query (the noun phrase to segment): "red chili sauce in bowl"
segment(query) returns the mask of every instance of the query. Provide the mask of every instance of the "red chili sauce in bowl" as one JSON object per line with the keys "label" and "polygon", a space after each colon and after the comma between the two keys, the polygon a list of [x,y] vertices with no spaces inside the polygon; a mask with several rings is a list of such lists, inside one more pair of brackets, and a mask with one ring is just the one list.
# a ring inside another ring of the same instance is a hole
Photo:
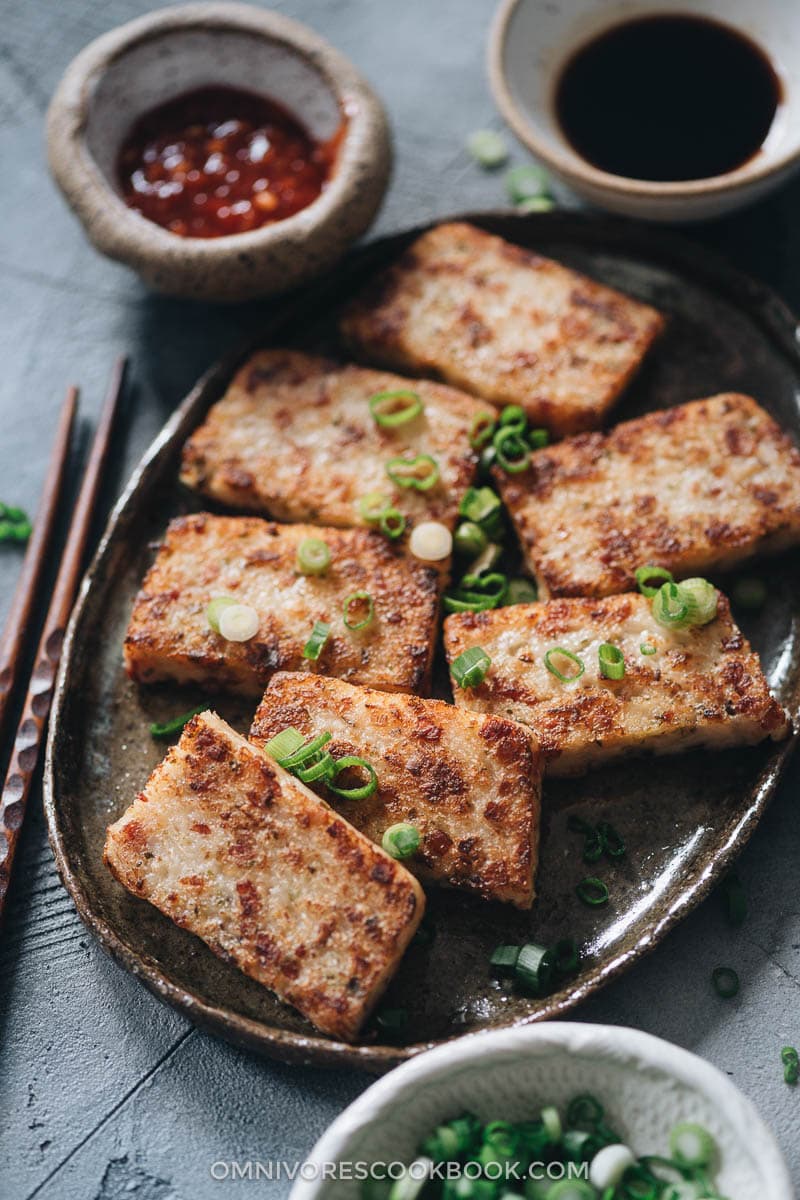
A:
{"label": "red chili sauce in bowl", "polygon": [[118,177],[127,206],[180,237],[212,238],[242,233],[288,218],[312,203],[321,194],[332,174],[343,129],[327,142],[316,142],[296,118],[276,102],[245,90],[216,86],[193,90],[147,112],[135,123],[121,149],[118,161]]}

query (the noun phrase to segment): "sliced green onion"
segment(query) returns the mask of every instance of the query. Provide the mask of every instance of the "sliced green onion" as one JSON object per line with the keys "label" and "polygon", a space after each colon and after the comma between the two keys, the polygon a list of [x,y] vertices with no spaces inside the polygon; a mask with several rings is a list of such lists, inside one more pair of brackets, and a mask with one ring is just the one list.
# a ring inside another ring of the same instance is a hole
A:
{"label": "sliced green onion", "polygon": [[527,468],[530,458],[530,450],[526,441],[519,431],[512,427],[501,427],[494,434],[493,445],[496,452],[497,463],[508,473],[520,473]]}
{"label": "sliced green onion", "polygon": [[235,598],[228,596],[220,596],[212,599],[206,608],[205,613],[207,623],[214,633],[220,634],[219,619],[223,610],[227,607],[240,603]]}
{"label": "sliced green onion", "polygon": [[516,982],[535,995],[543,995],[552,979],[553,965],[553,956],[551,951],[545,947],[534,943],[527,943],[520,948],[514,972]]}
{"label": "sliced green onion", "polygon": [[742,577],[735,582],[731,593],[734,604],[742,608],[755,610],[761,608],[766,601],[768,592],[765,584],[761,579],[753,577]]}
{"label": "sliced green onion", "polygon": [[405,424],[422,414],[425,409],[421,398],[416,392],[406,389],[399,390],[379,392],[371,397],[368,402],[371,414],[378,425],[385,428],[394,428]]}
{"label": "sliced green onion", "polygon": [[488,412],[479,413],[473,420],[469,436],[470,446],[476,451],[481,449],[490,442],[494,434],[496,426],[496,420],[495,415]]}
{"label": "sliced green onion", "polygon": [[327,570],[331,561],[331,552],[326,542],[320,538],[310,537],[302,539],[297,548],[297,564],[300,571],[307,575],[321,575]]}
{"label": "sliced green onion", "polygon": [[492,469],[496,463],[496,451],[493,444],[485,446],[481,452],[478,473],[480,479],[490,479]]}
{"label": "sliced green onion", "polygon": [[555,207],[555,201],[550,195],[542,195],[540,196],[530,197],[520,202],[516,205],[516,209],[519,213],[526,214],[552,211]]}
{"label": "sliced green onion", "polygon": [[473,646],[462,652],[452,663],[450,667],[451,674],[458,686],[462,688],[469,688],[477,686],[483,682],[491,666],[491,659],[483,648],[479,646]]}
{"label": "sliced green onion", "polygon": [[538,198],[546,195],[549,186],[547,174],[542,168],[533,164],[526,164],[511,168],[506,175],[505,181],[510,199],[516,204],[534,198]]}
{"label": "sliced green onion", "polygon": [[739,978],[736,972],[731,968],[721,966],[715,968],[712,972],[712,983],[717,993],[721,998],[728,999],[733,998],[739,992],[740,984]]}
{"label": "sliced green onion", "polygon": [[566,1118],[568,1126],[581,1130],[592,1131],[603,1118],[604,1114],[604,1108],[592,1094],[581,1094],[573,1098],[567,1107]]}
{"label": "sliced green onion", "polygon": [[546,429],[540,428],[535,428],[528,431],[528,440],[529,444],[533,450],[541,449],[547,446],[550,440],[549,433]]}
{"label": "sliced green onion", "polygon": [[597,832],[601,840],[604,851],[609,858],[616,859],[624,857],[626,853],[626,844],[623,838],[611,823],[604,821],[598,822]]}
{"label": "sliced green onion", "polygon": [[360,630],[370,625],[374,617],[374,602],[370,593],[360,590],[350,594],[344,601],[343,612],[343,620],[345,627],[352,631]]}
{"label": "sliced green onion", "polygon": [[701,1125],[687,1122],[675,1125],[670,1135],[670,1151],[672,1158],[680,1164],[694,1168],[703,1168],[711,1166],[717,1155],[717,1146],[709,1132]]}
{"label": "sliced green onion", "polygon": [[681,582],[678,587],[681,598],[688,604],[687,623],[693,626],[701,626],[709,623],[717,617],[719,595],[716,588],[707,580],[700,578],[693,578]]}
{"label": "sliced green onion", "polygon": [[384,851],[397,860],[403,860],[412,856],[417,852],[421,844],[421,837],[419,831],[413,824],[402,822],[388,827],[383,835],[381,844]]}
{"label": "sliced green onion", "polygon": [[329,624],[323,622],[317,621],[314,626],[310,637],[304,646],[302,654],[303,658],[313,661],[317,661],[320,657],[330,634],[331,628]]}
{"label": "sliced green onion", "polygon": [[398,457],[391,459],[386,465],[386,472],[395,484],[401,487],[424,491],[430,490],[439,480],[440,472],[438,464],[432,456],[427,454],[419,454],[412,458]]}
{"label": "sliced green onion", "polygon": [[327,780],[333,773],[335,761],[329,751],[323,751],[316,761],[306,767],[295,768],[294,774],[302,783],[311,783],[323,779]]}
{"label": "sliced green onion", "polygon": [[154,723],[150,725],[150,735],[155,739],[161,740],[168,739],[182,732],[184,728],[194,716],[207,711],[208,705],[202,705],[192,709],[187,712],[164,723]]}
{"label": "sliced green onion", "polygon": [[638,568],[635,572],[635,579],[640,592],[648,598],[654,597],[664,582],[674,582],[673,574],[668,570],[652,563]]}
{"label": "sliced green onion", "polygon": [[409,538],[408,549],[413,556],[425,562],[440,562],[450,557],[453,547],[453,536],[449,528],[440,521],[422,521],[414,527]]}
{"label": "sliced green onion", "polygon": [[370,492],[358,500],[358,510],[362,519],[370,524],[377,524],[385,513],[391,509],[391,499],[380,492]]}
{"label": "sliced green onion", "polygon": [[501,572],[474,573],[470,572],[462,578],[461,589],[468,594],[486,595],[494,601],[494,607],[500,606],[507,592],[508,582],[507,577]]}
{"label": "sliced green onion", "polygon": [[688,603],[675,583],[667,582],[659,588],[652,600],[652,612],[655,619],[658,623],[666,627],[679,628],[687,623],[689,608]]}
{"label": "sliced green onion", "polygon": [[599,667],[601,676],[613,680],[621,680],[625,674],[625,662],[623,653],[618,647],[610,643],[602,643],[599,647],[598,651]]}
{"label": "sliced green onion", "polygon": [[23,543],[28,540],[32,531],[32,524],[26,512],[18,507],[0,504],[0,542],[7,542],[11,541]]}
{"label": "sliced green onion", "polygon": [[517,945],[499,945],[491,955],[490,964],[493,974],[500,976],[513,975],[521,948]]}
{"label": "sliced green onion", "polygon": [[494,169],[502,165],[507,161],[509,154],[507,143],[503,135],[493,130],[481,129],[470,134],[466,143],[468,151],[474,160],[483,168],[489,170]]}
{"label": "sliced green onion", "polygon": [[493,542],[489,542],[482,551],[471,564],[469,570],[469,576],[473,577],[486,575],[485,573],[490,572],[502,556],[503,551],[503,547],[497,543]]}
{"label": "sliced green onion", "polygon": [[576,893],[581,901],[591,907],[601,906],[607,903],[609,899],[609,890],[603,881],[595,877],[586,877],[576,886]]}
{"label": "sliced green onion", "polygon": [[280,764],[286,759],[295,754],[305,743],[305,739],[301,733],[293,727],[287,727],[268,741],[264,747],[265,753],[274,759]]}
{"label": "sliced green onion", "polygon": [[571,975],[578,969],[580,962],[580,951],[574,938],[564,938],[558,940],[553,948],[553,965],[554,973],[560,977]]}
{"label": "sliced green onion", "polygon": [[[547,670],[562,682],[571,682],[578,679],[584,674],[585,666],[581,659],[570,651],[562,647],[557,646],[550,649],[544,654],[544,662]],[[555,666],[553,659],[555,655],[560,655],[574,665],[575,669],[572,674],[564,674]]]}
{"label": "sliced green onion", "polygon": [[517,578],[509,581],[505,602],[508,605],[512,605],[524,603],[532,603],[538,601],[538,591],[536,585],[532,581],[521,578]]}
{"label": "sliced green onion", "polygon": [[387,1009],[380,1010],[376,1017],[376,1024],[383,1033],[393,1037],[398,1037],[403,1035],[407,1029],[409,1023],[408,1012],[402,1008]]}
{"label": "sliced green onion", "polygon": [[726,913],[729,923],[734,927],[739,927],[744,923],[747,913],[747,901],[745,891],[738,876],[735,872],[731,872],[724,879],[722,885],[722,893]]}
{"label": "sliced green onion", "polygon": [[458,554],[471,559],[477,557],[488,544],[488,538],[483,529],[475,521],[463,521],[456,529],[454,537],[454,547]]}
{"label": "sliced green onion", "polygon": [[796,1086],[800,1077],[800,1058],[796,1049],[790,1045],[781,1049],[781,1060],[784,1067],[784,1079],[786,1083],[792,1086]]}
{"label": "sliced green onion", "polygon": [[290,753],[278,760],[280,765],[291,771],[299,767],[308,765],[332,739],[332,735],[328,732],[323,732]]}
{"label": "sliced green onion", "polygon": [[480,612],[489,610],[497,606],[492,597],[477,593],[470,593],[457,590],[445,594],[442,601],[443,607],[446,613]]}
{"label": "sliced green onion", "polygon": [[644,643],[640,645],[640,651],[642,655],[648,656],[655,655],[658,649],[653,645]]}
{"label": "sliced green onion", "polygon": [[259,614],[252,606],[240,603],[222,607],[218,614],[219,634],[226,640],[241,643],[252,640],[258,632],[260,623]]}
{"label": "sliced green onion", "polygon": [[518,405],[508,405],[502,411],[499,420],[499,424],[501,428],[510,428],[515,430],[520,433],[526,430],[528,422],[527,415],[524,409]]}
{"label": "sliced green onion", "polygon": [[585,863],[590,864],[598,861],[602,858],[604,849],[602,838],[597,830],[592,830],[586,834],[582,857]]}
{"label": "sliced green onion", "polygon": [[388,507],[381,515],[379,522],[379,527],[381,532],[392,540],[400,538],[404,532],[406,527],[406,517],[393,507]]}
{"label": "sliced green onion", "polygon": [[387,1200],[416,1200],[428,1183],[430,1177],[429,1172],[433,1164],[427,1159],[420,1158],[411,1163],[400,1176],[392,1181]]}
{"label": "sliced green onion", "polygon": [[[361,800],[370,797],[377,789],[378,784],[377,775],[373,767],[363,758],[356,756],[347,756],[335,761],[333,772],[328,781],[328,788],[335,794],[345,799]],[[367,782],[343,788],[335,785],[334,780],[345,770],[359,770],[365,772],[367,776]]]}
{"label": "sliced green onion", "polygon": [[479,488],[470,487],[464,495],[459,506],[459,515],[479,525],[489,537],[493,537],[501,526],[502,514],[502,501],[495,491],[489,486],[483,486]]}
{"label": "sliced green onion", "polygon": [[563,1128],[561,1120],[557,1109],[553,1106],[546,1106],[541,1110],[540,1117],[546,1134],[550,1142],[556,1143],[561,1140]]}

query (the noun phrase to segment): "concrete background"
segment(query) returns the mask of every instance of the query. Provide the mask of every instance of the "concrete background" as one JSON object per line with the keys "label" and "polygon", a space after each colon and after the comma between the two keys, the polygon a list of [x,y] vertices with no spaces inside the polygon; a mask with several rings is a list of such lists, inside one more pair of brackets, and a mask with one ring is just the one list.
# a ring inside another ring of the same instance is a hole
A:
{"label": "concrete background", "polygon": [[[4,1200],[156,1200],[288,1194],[288,1183],[215,1183],[208,1172],[212,1161],[301,1159],[329,1122],[369,1081],[363,1076],[284,1067],[255,1060],[194,1030],[105,958],[82,927],[55,874],[35,795],[26,827],[0,950],[0,1197]],[[81,446],[85,445],[114,357],[124,349],[133,357],[133,400],[110,491],[115,492],[154,433],[203,368],[262,322],[265,304],[234,310],[194,307],[149,296],[130,273],[94,254],[49,181],[42,152],[42,118],[49,96],[68,61],[89,39],[153,6],[145,0],[1,0],[0,5],[0,412],[0,494],[3,500],[36,509],[56,414],[67,382],[82,386]],[[784,1085],[778,1053],[785,1043],[800,1044],[800,901],[797,888],[800,832],[793,808],[799,779],[796,765],[740,863],[752,914],[740,932],[728,930],[714,897],[645,961],[577,1014],[582,1019],[635,1025],[698,1052],[727,1072],[752,1099],[775,1130],[796,1178],[800,1181],[800,1092]],[[374,234],[449,212],[504,203],[502,181],[475,168],[463,150],[465,136],[478,126],[499,125],[485,81],[484,48],[493,5],[487,0],[288,0],[275,6],[311,24],[357,63],[384,96],[394,127],[397,155],[394,181]],[[800,310],[800,182],[740,217],[693,230],[691,236],[724,250],[737,265],[765,279]],[[737,968],[743,988],[734,1002],[719,1001],[708,986],[709,969],[720,962]],[[4,615],[22,556],[17,548],[0,547],[0,620]]]}

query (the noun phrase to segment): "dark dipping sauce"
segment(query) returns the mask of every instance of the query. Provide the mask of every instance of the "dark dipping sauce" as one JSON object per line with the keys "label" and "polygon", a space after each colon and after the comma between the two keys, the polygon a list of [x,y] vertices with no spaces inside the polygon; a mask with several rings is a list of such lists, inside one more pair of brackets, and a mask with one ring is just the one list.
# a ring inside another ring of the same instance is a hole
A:
{"label": "dark dipping sauce", "polygon": [[641,18],[612,27],[576,51],[563,69],[556,91],[556,113],[564,133],[575,150],[592,165],[616,175],[650,181],[683,181],[709,178],[737,168],[753,157],[764,142],[782,98],[780,81],[763,51],[743,35],[713,20],[688,16],[658,16]]}
{"label": "dark dipping sauce", "polygon": [[179,237],[211,238],[246,232],[284,219],[302,210],[320,195],[331,175],[342,131],[327,143],[315,142],[295,117],[276,102],[246,91],[225,87],[209,87],[189,92],[144,114],[134,125],[119,154],[118,176],[127,205]]}

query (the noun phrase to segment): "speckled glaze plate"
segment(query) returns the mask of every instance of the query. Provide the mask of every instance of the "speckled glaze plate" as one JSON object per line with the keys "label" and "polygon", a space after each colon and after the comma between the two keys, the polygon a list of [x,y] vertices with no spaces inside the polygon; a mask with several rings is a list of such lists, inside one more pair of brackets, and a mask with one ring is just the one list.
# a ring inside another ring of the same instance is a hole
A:
{"label": "speckled glaze plate", "polygon": [[[243,1046],[285,1060],[383,1070],[433,1044],[468,1032],[525,1023],[563,1014],[652,949],[710,890],[745,844],[764,810],[791,750],[792,742],[718,754],[694,753],[653,761],[632,759],[579,780],[546,783],[537,902],[529,915],[453,893],[431,892],[428,909],[435,934],[429,945],[412,945],[387,993],[386,1003],[409,1010],[410,1043],[386,1046],[371,1023],[357,1047],[321,1037],[296,1013],[146,904],[129,896],[111,877],[100,860],[106,827],[131,801],[164,751],[148,734],[148,725],[197,704],[197,691],[167,687],[140,691],[123,675],[121,647],[133,597],[169,516],[201,507],[176,484],[181,443],[221,394],[245,349],[204,375],[151,447],[117,506],[85,582],[69,629],[53,709],[45,782],[46,815],[59,871],[85,922],[115,958],[155,993],[201,1025]],[[622,222],[563,213],[531,217],[471,214],[465,218],[522,245],[532,247],[657,306],[670,316],[668,331],[615,415],[615,420],[723,390],[750,391],[797,437],[800,433],[800,358],[795,320],[773,295],[692,245]],[[759,652],[772,689],[795,716],[800,702],[799,556],[795,553],[758,565],[769,590],[768,604],[755,616],[740,615],[741,624]],[[334,275],[287,303],[260,343],[333,349],[336,309],[375,271],[394,258],[420,229],[373,244],[348,258]],[[573,935],[585,949],[581,971],[567,986],[542,1000],[516,995],[489,980],[487,961],[498,940],[550,942]],[[572,813],[611,820],[628,841],[627,857],[603,869],[613,900],[603,909],[587,909],[576,899],[574,887],[585,874],[578,839],[566,829]],[[237,728],[246,733],[253,706],[221,697],[214,705]]]}

